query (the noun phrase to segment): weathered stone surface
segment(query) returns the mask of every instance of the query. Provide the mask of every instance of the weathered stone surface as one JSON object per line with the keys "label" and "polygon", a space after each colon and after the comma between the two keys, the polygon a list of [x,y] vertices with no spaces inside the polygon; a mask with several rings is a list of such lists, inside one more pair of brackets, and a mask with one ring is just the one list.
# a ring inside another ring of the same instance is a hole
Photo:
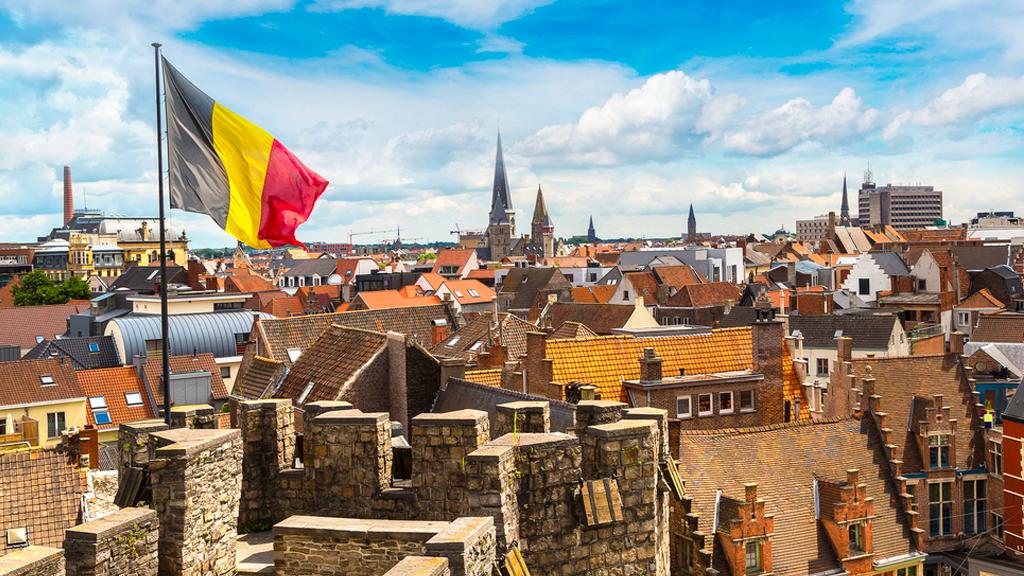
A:
{"label": "weathered stone surface", "polygon": [[225,576],[233,572],[235,561],[235,544],[242,480],[242,440],[239,430],[178,429],[160,433],[160,437],[176,442],[155,450],[150,466],[154,507],[159,516],[159,573],[163,576]]}
{"label": "weathered stone surface", "polygon": [[383,576],[449,576],[451,573],[448,567],[448,561],[444,558],[413,556],[408,556],[401,561]]}
{"label": "weathered stone surface", "polygon": [[31,546],[19,549],[0,557],[0,576],[62,576],[65,572],[65,568],[63,551],[59,549],[40,546]]}
{"label": "weathered stone surface", "polygon": [[496,437],[501,435],[515,433],[550,433],[550,406],[549,402],[531,401],[518,401],[497,405],[495,409],[495,423],[493,432]]}
{"label": "weathered stone surface", "polygon": [[125,508],[99,519],[66,531],[64,545],[67,576],[156,576],[158,572],[158,551],[159,525],[157,511],[146,508]]}

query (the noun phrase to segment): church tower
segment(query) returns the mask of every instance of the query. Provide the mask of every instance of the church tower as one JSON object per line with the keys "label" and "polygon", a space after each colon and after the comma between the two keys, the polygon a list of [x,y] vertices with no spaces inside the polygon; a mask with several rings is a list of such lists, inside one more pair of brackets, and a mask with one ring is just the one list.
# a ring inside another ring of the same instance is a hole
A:
{"label": "church tower", "polygon": [[500,132],[497,137],[497,146],[492,194],[492,201],[487,232],[487,244],[490,250],[490,260],[499,260],[509,255],[511,250],[512,240],[515,236],[515,213],[513,209],[503,157]]}
{"label": "church tower", "polygon": [[554,236],[553,232],[554,228],[545,205],[543,194],[540,186],[538,186],[535,208],[531,224],[531,243],[543,249],[543,257],[549,258],[554,256]]}
{"label": "church tower", "polygon": [[696,242],[697,236],[697,232],[695,215],[692,203],[690,205],[688,218],[687,235],[686,239],[687,243],[692,243]]}
{"label": "church tower", "polygon": [[592,214],[590,217],[587,235],[587,239],[588,243],[595,243],[599,242],[594,225]]}
{"label": "church tower", "polygon": [[849,207],[847,187],[847,178],[844,172],[842,199],[840,217],[840,226],[851,226],[851,221],[849,213]]}

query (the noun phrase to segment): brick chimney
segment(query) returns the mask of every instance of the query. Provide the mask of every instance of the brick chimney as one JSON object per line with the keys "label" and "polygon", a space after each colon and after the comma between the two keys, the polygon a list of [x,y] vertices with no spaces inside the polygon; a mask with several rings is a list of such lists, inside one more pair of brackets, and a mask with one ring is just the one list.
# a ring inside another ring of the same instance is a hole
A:
{"label": "brick chimney", "polygon": [[662,370],[662,359],[657,356],[656,351],[652,348],[645,348],[642,356],[640,360],[640,378],[642,382],[650,383],[661,382],[663,373]]}
{"label": "brick chimney", "polygon": [[782,359],[784,343],[784,323],[779,320],[766,320],[755,322],[752,326],[752,363],[754,371],[763,374],[764,379],[761,383],[761,393],[763,412],[764,423],[782,423],[784,419],[783,407],[784,401],[782,371]]}
{"label": "brick chimney", "polygon": [[63,201],[64,223],[66,227],[73,217],[74,213],[74,206],[72,180],[71,170],[71,166],[63,166]]}
{"label": "brick chimney", "polygon": [[954,356],[960,356],[964,354],[965,334],[959,331],[956,331],[950,335],[949,346],[949,353]]}
{"label": "brick chimney", "polygon": [[443,319],[436,319],[431,321],[431,337],[432,345],[436,345],[446,339],[448,334],[448,328],[447,321]]}

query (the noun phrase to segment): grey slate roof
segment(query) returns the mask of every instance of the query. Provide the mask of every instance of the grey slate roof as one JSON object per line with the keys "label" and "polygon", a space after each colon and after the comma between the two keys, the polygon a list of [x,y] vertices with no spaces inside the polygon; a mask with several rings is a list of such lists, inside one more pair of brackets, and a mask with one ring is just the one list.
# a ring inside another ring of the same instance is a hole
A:
{"label": "grey slate roof", "polygon": [[[248,334],[253,322],[253,312],[247,310],[236,312],[219,312],[199,314],[173,315],[168,317],[169,325],[170,355],[186,355],[210,353],[216,358],[234,356],[238,355],[235,334],[241,333]],[[122,342],[127,360],[146,353],[146,340],[159,339],[161,335],[160,315],[130,315],[112,320],[110,324],[115,324],[119,328]],[[273,318],[271,314],[259,313],[261,318]]]}
{"label": "grey slate roof", "polygon": [[[110,286],[111,291],[120,289],[147,292],[155,292],[157,283],[161,281],[159,266],[132,266],[125,270]],[[187,284],[187,276],[184,267],[170,264],[167,268],[169,284]]]}
{"label": "grey slate roof", "polygon": [[839,336],[851,337],[854,350],[882,350],[887,349],[895,323],[899,321],[897,317],[888,315],[867,315],[845,316],[823,315],[796,315],[789,318],[789,328],[791,336],[798,331],[804,336],[804,347],[823,348],[835,349],[836,343],[837,331],[843,331]]}
{"label": "grey slate roof", "polygon": [[886,252],[870,253],[869,255],[882,270],[889,276],[905,276],[910,275],[910,271],[905,262],[900,256],[894,253]]}
{"label": "grey slate roof", "polygon": [[22,359],[42,359],[59,356],[64,356],[70,358],[76,370],[114,367],[123,365],[112,337],[107,336],[97,337],[65,338],[50,340],[44,340],[24,355]]}
{"label": "grey slate roof", "polygon": [[575,425],[575,405],[562,401],[523,393],[460,379],[450,378],[445,388],[439,391],[431,412],[436,413],[449,412],[464,409],[475,409],[487,412],[493,428],[496,405],[519,401],[544,401],[550,403],[550,424],[552,432],[564,432]]}
{"label": "grey slate roof", "polygon": [[969,271],[979,271],[996,266],[1008,264],[1009,254],[1007,246],[954,246],[951,248],[952,254],[960,266]]}
{"label": "grey slate roof", "polygon": [[287,277],[303,277],[317,275],[321,277],[327,277],[336,272],[337,266],[337,261],[332,258],[319,258],[315,259],[310,259],[294,261],[294,264],[280,275]]}

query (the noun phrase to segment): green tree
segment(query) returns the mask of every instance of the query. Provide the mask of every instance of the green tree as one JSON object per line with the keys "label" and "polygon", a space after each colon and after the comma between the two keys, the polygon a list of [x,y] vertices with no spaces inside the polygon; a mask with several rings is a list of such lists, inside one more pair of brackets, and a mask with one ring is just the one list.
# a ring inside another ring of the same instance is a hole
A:
{"label": "green tree", "polygon": [[83,280],[77,277],[71,277],[57,284],[41,271],[37,270],[27,274],[21,278],[21,284],[13,287],[14,302],[18,306],[61,304],[65,303],[72,299],[89,299],[92,294],[88,284]]}

